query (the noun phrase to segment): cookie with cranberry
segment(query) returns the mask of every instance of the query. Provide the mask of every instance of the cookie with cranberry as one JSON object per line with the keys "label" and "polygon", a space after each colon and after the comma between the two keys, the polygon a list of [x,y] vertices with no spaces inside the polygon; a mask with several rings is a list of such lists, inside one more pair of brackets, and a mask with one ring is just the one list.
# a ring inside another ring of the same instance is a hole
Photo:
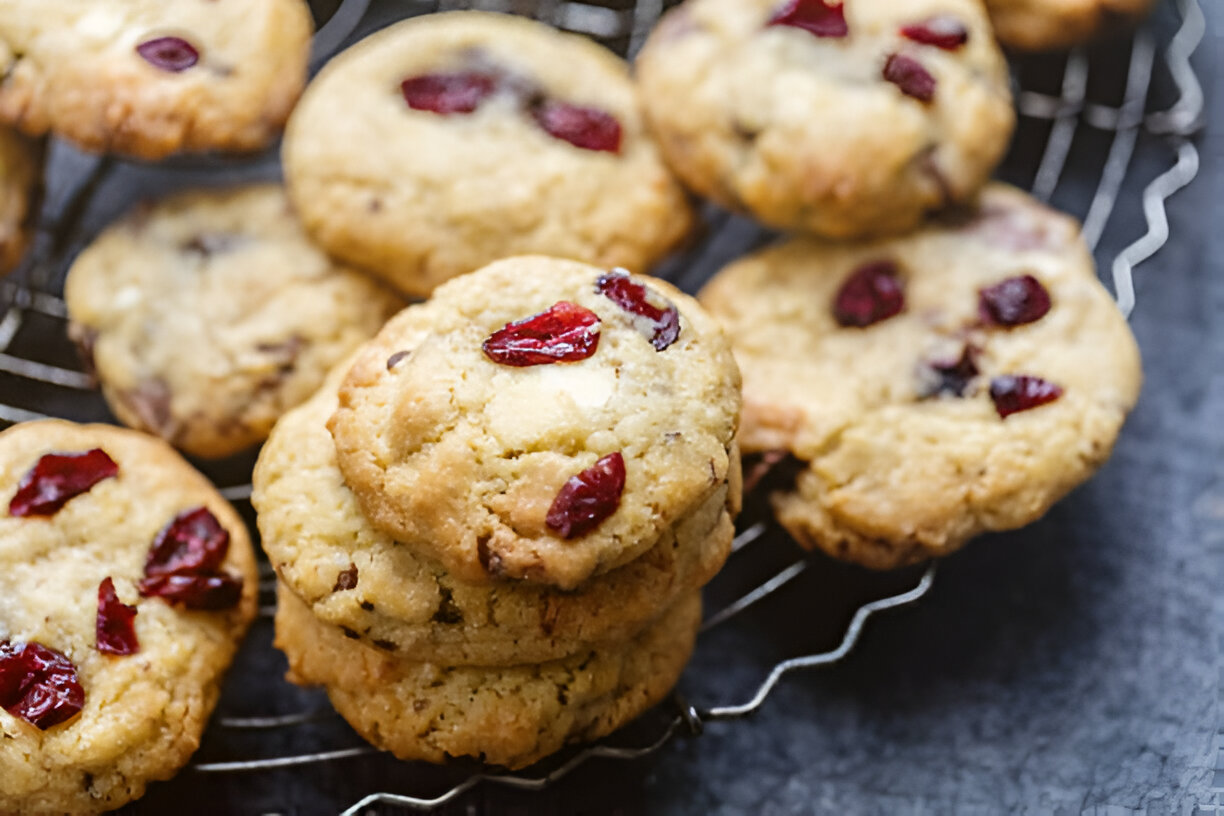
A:
{"label": "cookie with cranberry", "polygon": [[0,275],[17,266],[29,241],[36,207],[36,192],[41,174],[40,151],[29,141],[7,128],[0,127]]}
{"label": "cookie with cranberry", "polygon": [[636,60],[636,70],[646,115],[670,166],[690,188],[724,206],[751,215],[769,226],[839,238],[902,232],[916,226],[926,212],[970,199],[985,182],[1008,145],[1014,122],[1005,63],[978,0],[927,0],[899,3],[886,0],[690,0],[666,14]]}
{"label": "cookie with cranberry", "polygon": [[33,136],[51,132],[93,152],[113,152],[151,160],[182,151],[246,151],[264,147],[278,135],[305,82],[312,26],[311,10],[302,0],[11,0],[0,6],[0,119]]}
{"label": "cookie with cranberry", "polygon": [[346,638],[342,631],[319,622],[293,594],[281,588],[276,619],[276,644],[289,657],[289,680],[304,685],[324,685],[336,709],[365,739],[402,759],[446,762],[450,757],[467,756],[514,769],[527,766],[573,742],[590,741],[614,731],[662,700],[678,679],[692,651],[701,614],[700,593],[688,592],[639,635],[615,648],[590,648],[552,662],[501,667],[456,667],[405,660]]}
{"label": "cookie with cranberry", "polygon": [[847,244],[794,239],[726,267],[700,294],[701,301],[728,327],[744,377],[745,409],[740,442],[746,452],[790,455],[798,477],[773,489],[771,500],[778,519],[803,545],[880,569],[950,553],[978,533],[1015,528],[1034,521],[1105,462],[1142,383],[1139,354],[1128,325],[1095,275],[1092,257],[1073,220],[1046,208],[1021,192],[999,185],[986,189],[979,209],[954,223],[931,224],[904,238]]}
{"label": "cookie with cranberry", "polygon": [[360,350],[339,391],[339,407],[329,422],[342,475],[371,524],[422,555],[435,558],[460,581],[517,579],[569,589],[647,553],[735,477],[734,439],[740,408],[740,378],[725,334],[695,301],[663,281],[554,258],[526,256],[500,261],[440,287],[426,304],[407,308]]}
{"label": "cookie with cranberry", "polygon": [[986,0],[986,5],[999,40],[1006,47],[1027,51],[1038,51],[1068,48],[1087,41],[1100,34],[1127,25],[1132,25],[1152,9],[1155,0]]}
{"label": "cookie with cranberry", "polygon": [[302,402],[318,388],[328,370],[368,339],[403,305],[399,297],[365,275],[334,263],[306,239],[280,186],[268,184],[220,191],[189,192],[139,209],[104,232],[75,260],[64,287],[73,335],[93,365],[109,405],[123,423],[161,436],[177,447],[201,457],[224,457],[262,441],[282,412]]}
{"label": "cookie with cranberry", "polygon": [[441,282],[507,256],[536,252],[644,272],[688,232],[692,218],[686,198],[668,173],[640,118],[636,94],[623,61],[591,41],[521,18],[472,11],[415,17],[375,34],[334,59],[311,84],[290,123],[282,153],[290,194],[310,233],[329,253],[379,274],[407,293],[424,296]]}
{"label": "cookie with cranberry", "polygon": [[29,814],[98,813],[111,810],[142,795],[148,782],[173,777],[195,750],[218,695],[220,681],[256,609],[257,576],[251,544],[241,519],[208,482],[161,440],[117,427],[42,421],[18,425],[0,433],[0,812]]}
{"label": "cookie with cranberry", "polygon": [[[281,419],[263,448],[254,475],[253,504],[257,511],[262,543],[282,582],[320,621],[389,653],[444,665],[501,665],[550,660],[634,637],[680,595],[696,589],[712,578],[729,554],[739,496],[738,480],[718,488],[706,501],[676,523],[648,553],[569,592],[525,582],[468,584],[447,573],[437,561],[423,556],[376,529],[365,519],[351,490],[344,484],[326,422],[337,407],[337,387],[347,371],[340,365],[317,395]],[[739,479],[738,462],[729,467],[728,478]]]}

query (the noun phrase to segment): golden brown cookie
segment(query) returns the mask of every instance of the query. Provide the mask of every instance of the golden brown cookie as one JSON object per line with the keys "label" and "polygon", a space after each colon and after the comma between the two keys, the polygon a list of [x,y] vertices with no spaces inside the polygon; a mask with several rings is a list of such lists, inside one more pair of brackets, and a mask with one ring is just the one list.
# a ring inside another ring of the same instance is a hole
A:
{"label": "golden brown cookie", "polygon": [[646,115],[670,166],[690,188],[726,207],[750,214],[770,226],[840,238],[903,232],[916,226],[927,212],[971,199],[986,181],[1008,145],[1014,124],[1006,65],[978,0],[845,0],[689,0],[665,15],[636,60],[636,70]]}
{"label": "golden brown cookie", "polygon": [[289,679],[299,684],[323,684],[337,710],[363,737],[400,758],[444,762],[448,757],[473,756],[489,764],[518,768],[532,764],[571,742],[588,741],[612,732],[660,701],[677,681],[692,650],[701,615],[700,593],[688,593],[637,637],[617,648],[591,649],[549,663],[495,668],[472,667],[452,668],[397,658],[345,637],[343,631],[320,623],[290,591],[279,589],[276,645],[286,653],[290,663]]}
{"label": "golden brown cookie", "polygon": [[194,752],[217,698],[222,677],[256,609],[257,576],[251,544],[242,521],[214,488],[164,443],[146,435],[114,427],[48,420],[17,425],[0,434],[0,812],[28,814],[101,813],[143,795],[147,782],[171,778]]}
{"label": "golden brown cookie", "polygon": [[308,5],[302,0],[10,0],[0,5],[0,119],[32,136],[52,132],[90,151],[120,153],[153,160],[180,151],[243,151],[261,148],[277,136],[304,84],[313,23]]}
{"label": "golden brown cookie", "polygon": [[504,665],[551,660],[634,637],[678,597],[702,585],[718,571],[729,553],[739,498],[738,461],[729,468],[733,483],[715,492],[644,555],[571,591],[522,582],[466,583],[447,573],[437,561],[424,557],[373,527],[362,515],[357,501],[342,479],[326,422],[337,406],[336,389],[347,370],[341,365],[315,397],[281,419],[261,453],[254,477],[253,504],[257,511],[262,544],[281,580],[319,620],[392,655],[447,665]]}
{"label": "golden brown cookie", "polygon": [[1152,8],[1155,0],[986,0],[986,5],[1000,42],[1010,48],[1027,51],[1038,51],[1069,48],[1089,40],[1099,34],[1127,25],[1132,25]]}
{"label": "golden brown cookie", "polygon": [[95,370],[108,403],[123,423],[158,435],[185,451],[206,458],[222,458],[263,441],[280,414],[311,396],[329,370],[375,332],[404,304],[396,295],[363,274],[333,263],[305,237],[279,185],[263,184],[232,189],[187,192],[139,209],[106,230],[74,261],[65,286],[71,333]]}
{"label": "golden brown cookie", "polygon": [[472,11],[420,16],[392,25],[337,56],[310,85],[288,127],[282,156],[290,193],[310,233],[328,252],[382,276],[408,294],[424,295],[446,280],[510,255],[541,253],[644,272],[688,232],[693,218],[683,193],[667,171],[640,118],[636,93],[624,62],[596,43],[523,18]]}
{"label": "golden brown cookie", "polygon": [[403,544],[438,561],[459,580],[519,579],[569,589],[640,557],[672,533],[677,523],[724,489],[738,463],[732,454],[740,404],[739,375],[723,332],[695,301],[662,281],[552,258],[525,256],[501,261],[441,287],[428,303],[407,308],[360,350],[340,390],[340,405],[330,422],[340,470],[370,523]]}
{"label": "golden brown cookie", "polygon": [[1091,256],[1075,222],[1013,189],[997,184],[985,190],[979,210],[954,224],[932,224],[906,237],[846,245],[794,239],[735,262],[717,275],[699,296],[725,324],[744,374],[745,409],[740,441],[746,453],[779,451],[797,459],[798,479],[770,496],[779,521],[803,544],[875,568],[888,568],[950,553],[981,532],[1016,528],[1037,519],[1106,460],[1142,383],[1138,350],[1129,327],[1095,274]]}

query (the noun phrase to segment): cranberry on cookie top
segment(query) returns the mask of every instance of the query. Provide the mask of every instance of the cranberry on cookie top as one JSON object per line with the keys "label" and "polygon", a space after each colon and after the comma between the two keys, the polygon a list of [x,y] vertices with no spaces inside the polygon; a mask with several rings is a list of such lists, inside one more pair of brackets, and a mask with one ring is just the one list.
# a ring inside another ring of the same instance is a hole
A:
{"label": "cranberry on cookie top", "polygon": [[552,258],[527,256],[503,260],[442,287],[428,303],[407,309],[361,350],[340,391],[340,407],[330,421],[342,473],[372,523],[402,542],[430,553],[464,581],[517,578],[571,588],[647,552],[676,522],[732,478],[733,440],[739,416],[739,376],[723,333],[694,301],[662,281]]}

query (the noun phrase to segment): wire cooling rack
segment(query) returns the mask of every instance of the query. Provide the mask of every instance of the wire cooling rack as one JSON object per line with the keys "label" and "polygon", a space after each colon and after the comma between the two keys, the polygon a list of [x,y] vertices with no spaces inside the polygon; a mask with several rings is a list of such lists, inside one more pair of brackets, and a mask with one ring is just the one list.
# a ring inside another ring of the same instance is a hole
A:
{"label": "wire cooling rack", "polygon": [[[1017,140],[1001,174],[1083,218],[1085,238],[1095,250],[1107,235],[1113,251],[1108,266],[1118,306],[1128,316],[1136,304],[1134,268],[1157,252],[1170,239],[1164,201],[1196,177],[1199,157],[1191,138],[1201,126],[1204,95],[1189,59],[1204,34],[1205,22],[1197,0],[1177,0],[1128,41],[1093,50],[1016,61],[1013,65],[1020,120]],[[88,158],[53,144],[52,163],[64,176],[49,185],[32,248],[22,266],[0,288],[0,426],[50,416],[90,419],[106,416],[90,373],[81,370],[65,340],[66,309],[60,293],[64,271],[84,241],[84,215],[121,163],[108,158]],[[836,663],[853,650],[871,615],[917,601],[930,590],[937,570],[934,563],[915,573],[911,588],[876,593],[877,599],[848,610],[849,622],[834,648],[774,664],[751,694],[741,701],[703,707],[675,694],[648,734],[635,744],[609,740],[576,750],[517,775],[475,770],[431,797],[375,792],[359,798],[342,812],[351,816],[382,806],[423,810],[437,808],[484,784],[527,790],[543,789],[588,761],[637,759],[660,750],[679,734],[699,735],[706,723],[747,717],[763,705],[774,688],[788,673]],[[393,18],[470,7],[527,14],[566,29],[591,36],[623,54],[634,54],[664,9],[664,0],[602,0],[600,5],[559,0],[495,0],[380,3],[376,0],[334,0],[313,44],[316,67],[357,35]],[[296,748],[259,759],[238,757],[196,762],[189,771],[198,775],[255,774],[351,760],[377,753],[369,746],[331,748],[284,734],[336,716],[325,707],[268,716],[226,716],[224,700],[212,728],[256,737],[251,753],[261,753],[259,735],[278,734],[272,745]],[[772,233],[707,205],[703,210],[704,238],[660,272],[691,292],[727,261],[771,239]],[[1157,142],[1169,157],[1164,170],[1145,184],[1140,202],[1147,231],[1140,235],[1108,235],[1109,226],[1140,140]],[[704,620],[702,632],[727,624],[745,610],[781,590],[824,557],[802,555],[790,547],[788,563],[745,591],[734,593]],[[766,541],[783,537],[760,509],[747,512],[733,546],[731,571],[740,572]],[[249,459],[202,466],[249,517]],[[228,171],[247,160],[175,159],[169,172],[190,176]],[[275,578],[266,562],[261,568],[261,618],[272,616]],[[1059,197],[1070,181],[1092,190],[1090,197],[1072,202]],[[276,160],[273,154],[247,162],[255,175],[266,175]]]}

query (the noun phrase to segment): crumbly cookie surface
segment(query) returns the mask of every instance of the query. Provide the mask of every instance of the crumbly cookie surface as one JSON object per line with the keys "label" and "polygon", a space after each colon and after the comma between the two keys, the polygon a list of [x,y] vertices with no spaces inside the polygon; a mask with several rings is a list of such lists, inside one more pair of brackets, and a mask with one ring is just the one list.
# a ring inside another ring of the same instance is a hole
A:
{"label": "crumbly cookie surface", "polygon": [[[170,778],[193,754],[217,697],[221,677],[256,609],[257,577],[251,545],[242,521],[213,487],[160,440],[112,426],[80,426],[58,420],[20,424],[0,434],[0,641],[39,642],[66,655],[76,665],[86,697],[78,716],[43,732],[0,707],[0,812],[29,814],[96,813],[111,810],[143,794],[147,782]],[[226,611],[183,611],[156,597],[139,598],[137,588],[153,538],[179,511],[205,505],[231,534],[224,570],[244,580],[239,605]],[[21,478],[45,453],[102,449],[119,465],[117,474],[67,502],[53,517],[11,517],[7,512]],[[98,583],[111,576],[121,602],[137,606],[135,626],[141,650],[129,656],[106,656],[95,648]]]}
{"label": "crumbly cookie surface", "polygon": [[64,288],[74,337],[92,362],[109,405],[123,423],[158,435],[192,454],[213,458],[229,455],[264,440],[279,415],[310,397],[330,369],[382,326],[403,304],[396,295],[362,274],[335,264],[307,240],[278,185],[185,193],[140,209],[107,230],[75,260]]}
{"label": "crumbly cookie surface", "polygon": [[[520,579],[569,589],[643,555],[734,477],[733,440],[738,422],[740,378],[725,335],[696,302],[661,280],[635,276],[630,281],[647,287],[648,296],[678,310],[678,334],[670,345],[658,350],[639,318],[595,288],[604,271],[582,263],[526,255],[501,261],[442,286],[428,303],[407,308],[361,349],[339,391],[340,405],[330,422],[340,469],[370,522],[402,543],[437,559],[459,580]],[[587,359],[521,367],[495,362],[483,348],[502,327],[549,310],[565,302],[597,319],[598,345]],[[591,530],[565,539],[548,520],[567,482],[617,452],[624,460],[624,483],[613,512]]]}
{"label": "crumbly cookie surface", "polygon": [[[699,297],[725,323],[744,373],[745,410],[740,440],[745,452],[786,451],[803,465],[793,487],[771,496],[779,520],[801,543],[871,567],[887,568],[951,552],[977,533],[1019,527],[1036,519],[1107,459],[1123,421],[1139,394],[1141,375],[1138,351],[1129,327],[1095,276],[1092,258],[1073,219],[1052,212],[1018,191],[997,184],[986,190],[978,213],[957,225],[931,225],[905,238],[845,245],[793,240],[734,263],[716,276]],[[852,271],[882,262],[894,263],[905,294],[901,313],[862,328],[840,325],[832,307]],[[1029,274],[1047,291],[1051,306],[1040,319],[1009,327],[982,321],[979,290]],[[1063,389],[1056,399],[1002,417],[991,396],[992,385],[1003,375],[1033,375]],[[968,371],[958,365],[967,353],[972,365]]]}
{"label": "crumbly cookie surface", "polygon": [[[729,208],[749,213],[770,226],[839,237],[902,232],[915,226],[926,212],[971,198],[986,181],[1007,146],[1014,123],[1006,66],[980,4],[974,0],[848,0],[842,5],[813,0],[691,0],[667,13],[635,62],[645,111],[670,166],[689,187]],[[843,36],[819,36],[794,25],[768,24],[794,6],[807,12],[834,9],[845,15]],[[965,41],[949,48],[904,37],[903,28],[934,20],[964,31]],[[902,59],[891,67],[914,78],[913,63],[935,84],[929,100],[915,97],[922,85],[903,90],[905,78],[886,79],[893,56]]]}
{"label": "crumbly cookie surface", "polygon": [[471,667],[453,668],[398,659],[346,638],[342,632],[319,622],[292,593],[280,588],[277,616],[277,644],[289,658],[291,680],[303,684],[324,684],[335,707],[355,729],[374,744],[400,758],[443,762],[449,757],[472,756],[491,764],[520,769],[573,742],[592,740],[614,731],[661,700],[676,682],[692,650],[701,614],[700,593],[686,594],[640,635],[616,649],[589,649],[566,658],[542,664],[493,668]]}
{"label": "crumbly cookie surface", "polygon": [[0,89],[0,119],[33,136],[51,131],[91,151],[120,153],[151,160],[182,151],[245,151],[263,147],[279,133],[305,82],[308,52],[313,25],[309,8],[303,0],[11,0],[0,6],[0,67],[6,79]]}
{"label": "crumbly cookie surface", "polygon": [[738,461],[730,467],[731,485],[715,491],[650,550],[633,561],[570,592],[520,582],[468,584],[449,575],[438,562],[422,556],[371,526],[342,478],[326,423],[336,407],[338,381],[345,373],[341,365],[315,398],[283,417],[263,449],[255,472],[253,498],[263,545],[283,584],[322,622],[397,657],[448,665],[505,665],[558,659],[591,647],[632,638],[676,598],[711,579],[727,557],[733,535],[732,515],[739,500]]}
{"label": "crumbly cookie surface", "polygon": [[[685,197],[666,169],[640,118],[635,90],[623,61],[594,43],[523,18],[473,12],[456,12],[409,19],[374,35],[334,59],[311,84],[289,124],[283,154],[289,191],[310,232],[330,253],[382,275],[409,294],[425,295],[445,280],[514,254],[543,253],[644,272],[687,233],[693,220]],[[617,151],[583,148],[548,133],[536,118],[546,106],[557,104],[589,109],[614,119],[620,132]],[[458,74],[479,75],[489,92],[465,112],[442,113],[410,107],[400,84],[407,80]]]}
{"label": "crumbly cookie surface", "polygon": [[1010,48],[1028,51],[1037,51],[1067,48],[1088,40],[1094,36],[1115,27],[1134,22],[1149,11],[1154,4],[1153,0],[986,0],[986,6],[1000,42]]}
{"label": "crumbly cookie surface", "polygon": [[0,127],[0,274],[10,271],[18,264],[28,243],[36,204],[35,193],[40,176],[40,151],[28,140],[8,128]]}

